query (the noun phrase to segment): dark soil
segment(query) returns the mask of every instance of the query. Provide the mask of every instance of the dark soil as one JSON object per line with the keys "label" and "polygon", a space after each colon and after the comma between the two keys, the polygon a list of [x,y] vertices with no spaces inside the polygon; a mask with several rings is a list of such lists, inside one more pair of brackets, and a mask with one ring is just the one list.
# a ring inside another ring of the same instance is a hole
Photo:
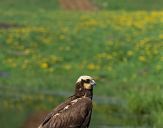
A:
{"label": "dark soil", "polygon": [[61,7],[66,10],[70,10],[85,11],[97,11],[98,10],[97,6],[93,4],[90,0],[59,0],[60,2]]}
{"label": "dark soil", "polygon": [[48,113],[47,111],[45,112],[40,112],[34,113],[28,116],[26,121],[24,123],[22,128],[38,128],[38,127],[41,123],[45,117]]}
{"label": "dark soil", "polygon": [[17,24],[13,24],[9,23],[0,22],[0,29],[5,29],[16,28],[21,27],[21,26]]}

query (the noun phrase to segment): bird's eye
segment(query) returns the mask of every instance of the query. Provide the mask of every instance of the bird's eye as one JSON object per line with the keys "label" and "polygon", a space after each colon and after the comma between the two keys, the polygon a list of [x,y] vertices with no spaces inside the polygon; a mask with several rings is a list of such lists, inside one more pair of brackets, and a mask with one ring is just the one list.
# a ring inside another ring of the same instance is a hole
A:
{"label": "bird's eye", "polygon": [[90,79],[86,79],[86,83],[89,83],[90,81]]}

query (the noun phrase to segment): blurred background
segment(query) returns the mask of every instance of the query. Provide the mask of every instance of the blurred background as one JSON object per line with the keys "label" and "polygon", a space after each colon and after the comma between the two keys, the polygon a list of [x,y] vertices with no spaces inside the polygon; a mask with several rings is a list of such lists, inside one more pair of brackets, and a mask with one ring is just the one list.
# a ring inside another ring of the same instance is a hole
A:
{"label": "blurred background", "polygon": [[2,128],[36,128],[44,116],[58,104],[64,101],[64,99],[73,94],[75,82],[80,75],[90,75],[95,78],[97,85],[94,90],[94,105],[92,119],[90,128],[163,128],[163,33],[163,0],[152,0],[46,0],[1,0],[0,3],[0,123]]}

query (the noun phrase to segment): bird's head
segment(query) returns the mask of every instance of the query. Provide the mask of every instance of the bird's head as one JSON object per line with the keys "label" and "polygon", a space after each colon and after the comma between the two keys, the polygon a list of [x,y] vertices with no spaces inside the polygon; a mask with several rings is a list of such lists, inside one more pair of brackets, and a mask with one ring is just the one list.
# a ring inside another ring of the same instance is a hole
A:
{"label": "bird's head", "polygon": [[93,88],[96,84],[92,77],[90,76],[80,76],[77,81],[76,84],[80,85],[79,84],[81,85],[79,86],[85,89],[89,89],[87,90],[92,89],[93,89]]}
{"label": "bird's head", "polygon": [[91,92],[92,92],[93,88],[96,84],[94,80],[91,76],[81,76],[77,79],[76,84],[76,89],[75,90],[76,94],[82,96],[86,94],[84,93]]}

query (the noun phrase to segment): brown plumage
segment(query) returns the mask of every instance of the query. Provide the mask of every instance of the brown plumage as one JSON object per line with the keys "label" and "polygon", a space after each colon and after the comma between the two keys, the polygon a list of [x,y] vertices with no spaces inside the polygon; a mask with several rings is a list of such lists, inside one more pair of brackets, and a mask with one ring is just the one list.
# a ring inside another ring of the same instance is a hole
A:
{"label": "brown plumage", "polygon": [[52,112],[48,114],[42,123],[39,127],[40,128],[88,128],[90,122],[92,110],[92,106],[93,88],[94,84],[95,86],[95,81],[89,76],[82,76],[77,80],[75,90],[75,94],[67,99],[66,101],[55,108]]}

